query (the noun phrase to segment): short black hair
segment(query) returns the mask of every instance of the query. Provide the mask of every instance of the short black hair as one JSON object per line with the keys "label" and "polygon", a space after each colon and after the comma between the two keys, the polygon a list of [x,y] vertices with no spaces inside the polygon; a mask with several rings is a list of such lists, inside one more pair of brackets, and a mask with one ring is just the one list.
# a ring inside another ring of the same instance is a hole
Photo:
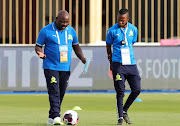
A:
{"label": "short black hair", "polygon": [[121,9],[121,11],[120,9],[118,13],[121,15],[125,14],[129,12],[128,9]]}

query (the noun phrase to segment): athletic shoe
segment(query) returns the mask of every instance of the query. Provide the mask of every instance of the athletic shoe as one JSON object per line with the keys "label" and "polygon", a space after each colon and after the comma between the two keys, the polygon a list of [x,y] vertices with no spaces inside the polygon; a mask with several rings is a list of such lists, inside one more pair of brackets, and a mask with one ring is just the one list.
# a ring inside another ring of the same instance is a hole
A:
{"label": "athletic shoe", "polygon": [[48,118],[47,125],[65,125],[63,124],[65,123],[61,122],[61,118],[59,117],[57,117],[53,119],[52,118]]}
{"label": "athletic shoe", "polygon": [[119,118],[121,119],[118,119],[118,121],[117,125],[123,125],[123,118]]}
{"label": "athletic shoe", "polygon": [[127,113],[123,113],[123,119],[124,119],[126,123],[131,124],[132,124],[132,123],[129,118]]}
{"label": "athletic shoe", "polygon": [[60,125],[61,118],[59,117],[55,117],[53,121],[53,125]]}
{"label": "athletic shoe", "polygon": [[48,118],[47,125],[53,125],[53,119],[52,118]]}

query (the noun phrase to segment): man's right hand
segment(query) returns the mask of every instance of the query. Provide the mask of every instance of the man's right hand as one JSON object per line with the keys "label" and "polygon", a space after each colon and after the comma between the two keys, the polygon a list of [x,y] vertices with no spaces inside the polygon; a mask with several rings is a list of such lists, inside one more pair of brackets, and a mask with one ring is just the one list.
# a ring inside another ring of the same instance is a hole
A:
{"label": "man's right hand", "polygon": [[39,52],[39,50],[37,53],[39,57],[39,58],[44,59],[46,58],[46,56],[43,52]]}

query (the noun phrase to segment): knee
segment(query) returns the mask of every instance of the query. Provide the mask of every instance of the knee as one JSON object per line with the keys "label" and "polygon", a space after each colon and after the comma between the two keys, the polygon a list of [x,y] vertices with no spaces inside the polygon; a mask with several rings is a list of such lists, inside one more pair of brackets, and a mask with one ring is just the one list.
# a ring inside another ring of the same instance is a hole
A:
{"label": "knee", "polygon": [[59,94],[59,90],[49,89],[48,92],[49,95],[58,96]]}

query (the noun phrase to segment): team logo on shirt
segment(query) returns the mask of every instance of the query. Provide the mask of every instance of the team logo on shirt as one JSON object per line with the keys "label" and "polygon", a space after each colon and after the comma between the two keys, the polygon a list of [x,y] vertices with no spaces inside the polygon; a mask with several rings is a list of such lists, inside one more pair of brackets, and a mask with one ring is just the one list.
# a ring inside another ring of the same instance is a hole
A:
{"label": "team logo on shirt", "polygon": [[55,37],[57,36],[55,35],[51,35]]}
{"label": "team logo on shirt", "polygon": [[51,78],[51,83],[57,83],[56,79],[53,75]]}
{"label": "team logo on shirt", "polygon": [[117,33],[119,34],[115,34],[118,36],[120,36],[120,33]]}
{"label": "team logo on shirt", "polygon": [[134,36],[133,33],[132,29],[129,33],[129,36]]}
{"label": "team logo on shirt", "polygon": [[69,34],[68,37],[69,40],[73,40],[73,38],[71,34]]}
{"label": "team logo on shirt", "polygon": [[116,78],[116,80],[114,81],[122,80],[121,75],[120,77],[119,73],[117,73]]}

